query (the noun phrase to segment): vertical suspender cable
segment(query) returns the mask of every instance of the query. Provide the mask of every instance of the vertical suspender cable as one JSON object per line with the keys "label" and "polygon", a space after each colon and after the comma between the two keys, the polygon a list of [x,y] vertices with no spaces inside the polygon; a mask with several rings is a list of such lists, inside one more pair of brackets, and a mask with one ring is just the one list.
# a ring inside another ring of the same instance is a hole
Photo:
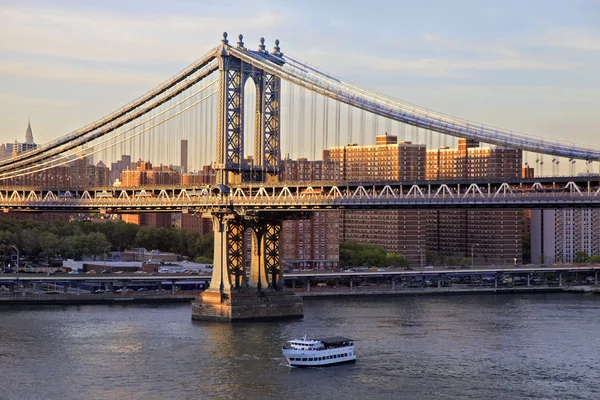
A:
{"label": "vertical suspender cable", "polygon": [[350,105],[347,106],[348,114],[348,121],[347,128],[348,142],[351,143],[353,142],[353,126],[352,122],[353,118],[353,107]]}
{"label": "vertical suspender cable", "polygon": [[341,112],[340,108],[341,108],[340,102],[336,101],[335,104],[335,114],[336,112],[335,119],[335,143],[336,147],[340,147],[340,124]]}
{"label": "vertical suspender cable", "polygon": [[328,128],[329,122],[328,124],[329,102],[329,98],[327,97],[322,97],[323,101],[323,143],[322,150],[327,150],[328,148]]}

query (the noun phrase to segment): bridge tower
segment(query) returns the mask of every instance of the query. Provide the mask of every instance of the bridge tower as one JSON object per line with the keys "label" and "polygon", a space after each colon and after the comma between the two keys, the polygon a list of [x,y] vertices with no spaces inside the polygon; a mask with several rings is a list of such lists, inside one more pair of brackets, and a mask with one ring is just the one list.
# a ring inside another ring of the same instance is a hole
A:
{"label": "bridge tower", "polygon": [[[277,182],[280,162],[280,95],[281,81],[279,77],[268,73],[232,55],[226,33],[225,32],[218,52],[220,80],[218,114],[217,162],[213,165],[216,172],[216,183],[225,185],[249,182]],[[249,164],[244,163],[244,88],[248,79],[252,79],[256,87],[255,136],[253,162]],[[258,55],[266,61],[281,65],[285,64],[277,39],[273,52],[266,51],[263,37],[257,51],[246,49],[240,34],[236,49]]]}
{"label": "bridge tower", "polygon": [[[240,210],[228,208],[205,213],[205,217],[212,219],[214,231],[214,267],[210,286],[193,304],[192,319],[230,321],[237,320],[303,317],[302,299],[284,287],[279,256],[279,239],[283,219],[291,217],[282,212],[260,213],[249,215]],[[264,182],[273,183],[279,180],[280,150],[280,78],[245,62],[236,55],[236,51],[249,52],[269,62],[281,65],[285,64],[277,39],[272,53],[266,52],[263,37],[257,51],[245,49],[242,34],[233,52],[225,32],[217,54],[219,65],[220,83],[218,117],[217,161],[213,166],[216,172],[216,184],[212,191],[225,198],[229,193],[229,186]],[[256,95],[254,152],[252,165],[244,162],[244,88],[248,79],[252,79],[256,87]],[[251,259],[249,276],[247,276],[244,261],[244,235],[249,228],[251,235]]]}

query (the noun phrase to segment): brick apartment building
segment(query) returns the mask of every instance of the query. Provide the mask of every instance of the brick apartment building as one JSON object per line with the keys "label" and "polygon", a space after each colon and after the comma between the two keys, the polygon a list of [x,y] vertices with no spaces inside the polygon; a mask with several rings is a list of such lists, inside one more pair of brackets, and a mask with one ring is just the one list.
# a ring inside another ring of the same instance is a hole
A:
{"label": "brick apartment building", "polygon": [[[429,251],[435,252],[442,256],[470,257],[473,252],[476,264],[487,263],[512,264],[521,262],[524,230],[524,218],[522,210],[482,211],[452,210],[435,210],[427,212],[427,246]],[[457,180],[478,181],[489,179],[518,178],[522,173],[522,154],[520,150],[500,147],[482,148],[477,141],[466,139],[459,139],[457,150],[445,147],[427,152],[427,179],[447,181]]]}
{"label": "brick apartment building", "polygon": [[[425,145],[408,142],[398,142],[397,136],[385,134],[376,137],[375,145],[359,146],[355,144],[331,148],[324,152],[324,160],[333,162],[339,165],[341,180],[349,182],[371,182],[389,181],[400,182],[426,180],[426,150]],[[426,212],[421,210],[392,210],[388,211],[341,211],[340,235],[342,241],[350,240],[383,246],[387,251],[402,254],[413,265],[418,265],[422,262],[426,246]]]}
{"label": "brick apartment building", "polygon": [[[280,257],[284,265],[290,268],[315,268],[319,269],[332,268],[338,266],[339,258],[339,236],[340,214],[337,210],[311,213],[311,218],[307,220],[289,220],[283,222],[280,240]],[[280,181],[285,182],[314,182],[332,180],[339,180],[339,164],[320,160],[310,161],[304,158],[295,160],[283,159],[281,163]]]}

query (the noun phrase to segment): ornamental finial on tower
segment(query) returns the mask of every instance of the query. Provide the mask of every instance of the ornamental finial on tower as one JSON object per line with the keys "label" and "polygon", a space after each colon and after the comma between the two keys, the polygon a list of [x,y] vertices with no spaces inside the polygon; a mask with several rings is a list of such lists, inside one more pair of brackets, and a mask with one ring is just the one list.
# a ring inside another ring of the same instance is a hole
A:
{"label": "ornamental finial on tower", "polygon": [[227,39],[228,35],[227,32],[223,32],[223,36],[222,43],[226,45],[228,44],[228,40]]}
{"label": "ornamental finial on tower", "polygon": [[278,56],[282,56],[283,54],[281,51],[279,46],[280,42],[277,38],[275,41],[275,45],[273,49],[273,54]]}
{"label": "ornamental finial on tower", "polygon": [[264,43],[265,41],[264,37],[261,37],[260,40],[259,51],[262,52],[266,52]]}
{"label": "ornamental finial on tower", "polygon": [[241,34],[240,33],[238,37],[239,39],[239,40],[237,44],[238,48],[244,48],[243,35]]}

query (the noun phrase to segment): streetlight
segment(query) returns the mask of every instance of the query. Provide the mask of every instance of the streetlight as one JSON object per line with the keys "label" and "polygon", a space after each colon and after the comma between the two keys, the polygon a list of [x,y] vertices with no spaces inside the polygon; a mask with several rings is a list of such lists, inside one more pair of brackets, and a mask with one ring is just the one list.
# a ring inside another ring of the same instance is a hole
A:
{"label": "streetlight", "polygon": [[19,252],[18,248],[14,245],[9,246],[12,248],[16,251],[17,255],[16,265],[17,269],[17,273],[18,273],[19,265]]}
{"label": "streetlight", "polygon": [[471,247],[471,262],[472,260],[471,266],[474,267],[474,247],[477,246],[479,247],[479,244],[472,244]]}
{"label": "streetlight", "polygon": [[107,249],[108,251],[111,247],[111,246],[107,246],[104,250],[104,270],[106,270],[106,257]]}
{"label": "streetlight", "polygon": [[15,250],[17,254],[16,267],[16,281],[18,282],[19,277],[18,273],[19,275],[19,250],[15,245],[11,245],[9,246]]}

